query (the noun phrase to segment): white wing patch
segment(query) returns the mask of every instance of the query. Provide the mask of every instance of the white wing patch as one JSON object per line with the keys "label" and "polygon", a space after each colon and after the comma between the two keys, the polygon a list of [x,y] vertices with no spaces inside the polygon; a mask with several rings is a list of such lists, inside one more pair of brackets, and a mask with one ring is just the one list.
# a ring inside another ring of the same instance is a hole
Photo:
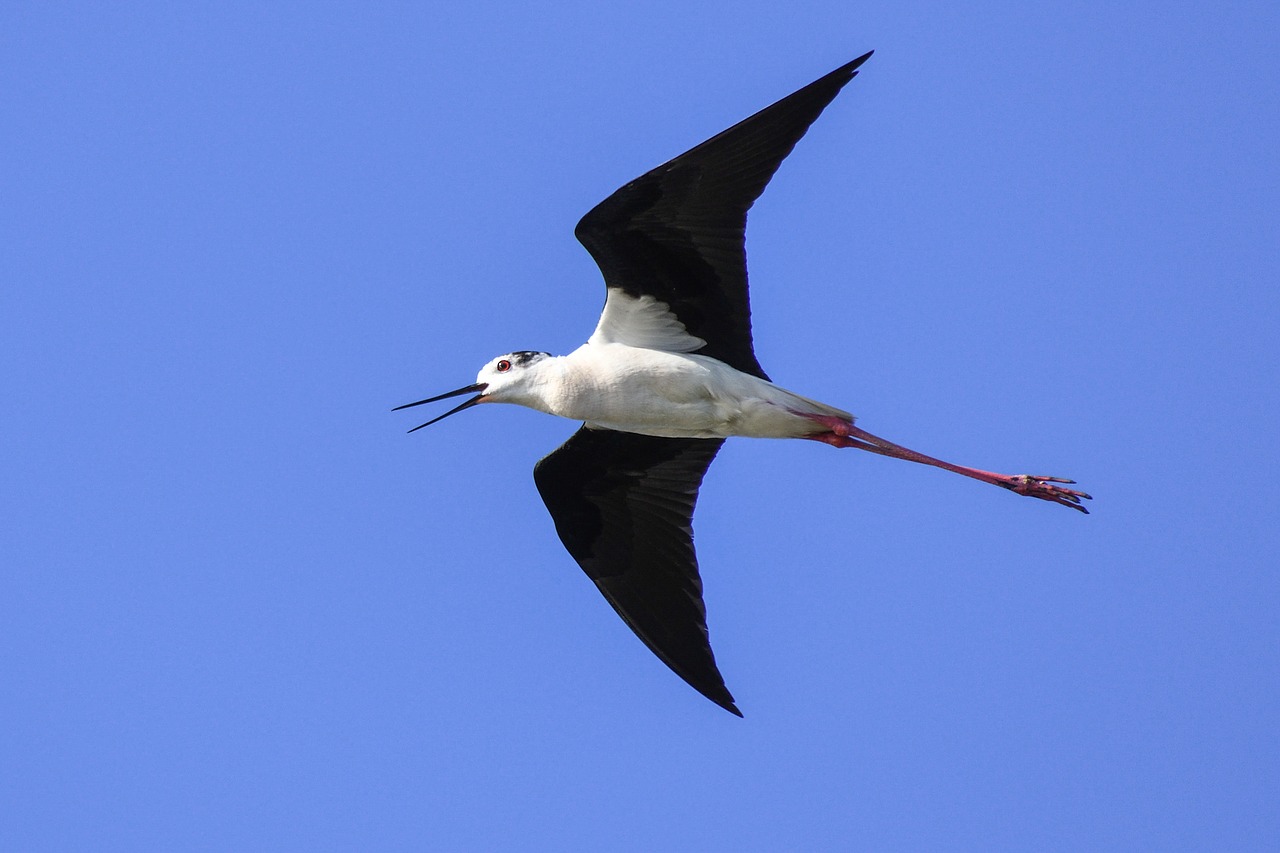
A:
{"label": "white wing patch", "polygon": [[687,353],[705,346],[706,341],[688,333],[685,327],[665,303],[648,294],[635,298],[616,288],[609,288],[604,308],[599,323],[587,343],[594,344],[620,343],[628,346],[672,352]]}

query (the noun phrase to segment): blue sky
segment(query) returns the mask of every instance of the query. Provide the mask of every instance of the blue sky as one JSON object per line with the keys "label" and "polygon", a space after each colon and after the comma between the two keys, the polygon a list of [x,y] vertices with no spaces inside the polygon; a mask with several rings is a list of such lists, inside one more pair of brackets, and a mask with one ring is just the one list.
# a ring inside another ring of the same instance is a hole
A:
{"label": "blue sky", "polygon": [[[0,14],[0,271],[0,731],[0,847],[10,850],[889,850],[1268,849],[1280,844],[1280,573],[1277,569],[1280,207],[1280,14],[1274,4],[1130,4],[678,3],[638,4],[128,4],[8,4]],[[571,234],[578,217],[619,185],[870,48],[877,53],[802,141],[751,214],[749,234],[757,355],[780,384],[854,411],[867,430],[965,465],[1076,477],[1097,498],[1088,517],[919,466],[803,442],[730,441],[708,475],[696,521],[714,647],[745,720],[716,709],[672,675],[626,630],[560,547],[529,473],[576,425],[512,407],[483,407],[406,437],[415,420],[389,408],[470,382],[483,362],[509,349],[572,350],[591,332],[603,295],[597,270]]]}

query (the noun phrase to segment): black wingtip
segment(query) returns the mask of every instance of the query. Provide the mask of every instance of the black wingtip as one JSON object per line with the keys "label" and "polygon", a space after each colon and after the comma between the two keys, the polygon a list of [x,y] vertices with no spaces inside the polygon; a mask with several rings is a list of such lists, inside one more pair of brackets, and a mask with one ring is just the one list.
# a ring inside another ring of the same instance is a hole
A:
{"label": "black wingtip", "polygon": [[835,97],[835,92],[837,92],[858,74],[858,69],[873,55],[874,49],[837,68],[800,91],[811,89],[826,89],[834,84],[835,90],[826,98],[828,102]]}
{"label": "black wingtip", "polygon": [[722,682],[718,685],[697,684],[689,680],[683,672],[675,671],[706,698],[718,706],[740,718],[744,716],[737,706],[734,699]]}
{"label": "black wingtip", "polygon": [[873,55],[874,51],[873,49],[831,72],[826,79],[835,78],[842,78],[846,83],[858,74],[858,69]]}

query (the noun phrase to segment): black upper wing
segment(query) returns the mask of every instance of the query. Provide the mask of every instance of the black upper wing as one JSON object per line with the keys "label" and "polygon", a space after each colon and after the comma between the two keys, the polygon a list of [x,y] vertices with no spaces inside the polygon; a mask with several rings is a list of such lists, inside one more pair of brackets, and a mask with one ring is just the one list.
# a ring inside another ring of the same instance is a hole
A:
{"label": "black upper wing", "polygon": [[724,440],[718,439],[664,438],[582,427],[569,441],[535,465],[534,480],[567,550],[627,624],[651,650],[679,676],[713,702],[741,717],[717,667],[709,644],[701,584],[692,537],[692,517],[701,480]]}
{"label": "black upper wing", "polygon": [[648,294],[667,304],[691,334],[707,342],[698,352],[715,358],[745,372],[767,379],[752,349],[744,237],[747,211],[762,192],[775,170],[821,112],[870,56],[869,52],[620,188],[581,219],[574,233],[602,269],[607,286],[636,297]]}

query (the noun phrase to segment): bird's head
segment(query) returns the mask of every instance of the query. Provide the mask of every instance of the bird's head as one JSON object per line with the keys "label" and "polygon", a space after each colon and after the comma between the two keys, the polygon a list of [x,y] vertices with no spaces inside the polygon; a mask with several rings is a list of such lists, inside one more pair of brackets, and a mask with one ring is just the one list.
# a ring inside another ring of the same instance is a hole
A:
{"label": "bird's head", "polygon": [[499,356],[487,363],[479,372],[475,383],[446,393],[397,407],[395,411],[470,393],[476,394],[453,409],[411,430],[412,432],[435,423],[451,415],[481,403],[502,402],[527,404],[534,387],[539,382],[537,365],[549,357],[549,353],[530,351],[516,351]]}

